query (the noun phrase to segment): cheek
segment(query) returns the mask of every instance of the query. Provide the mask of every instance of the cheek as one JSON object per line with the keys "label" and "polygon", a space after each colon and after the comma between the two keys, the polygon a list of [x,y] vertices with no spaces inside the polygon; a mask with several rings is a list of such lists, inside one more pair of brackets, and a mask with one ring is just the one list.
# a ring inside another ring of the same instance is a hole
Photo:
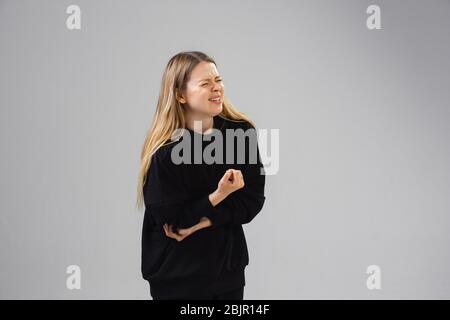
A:
{"label": "cheek", "polygon": [[203,90],[199,89],[201,90],[196,90],[192,92],[190,99],[192,103],[192,107],[196,108],[197,109],[202,109],[206,107],[209,101],[208,101],[210,94],[210,93],[205,90]]}

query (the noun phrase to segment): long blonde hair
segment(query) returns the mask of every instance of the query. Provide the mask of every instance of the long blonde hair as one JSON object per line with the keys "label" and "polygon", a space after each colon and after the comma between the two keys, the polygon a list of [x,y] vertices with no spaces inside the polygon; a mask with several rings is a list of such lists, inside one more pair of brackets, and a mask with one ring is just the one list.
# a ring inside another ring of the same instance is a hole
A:
{"label": "long blonde hair", "polygon": [[[180,91],[186,90],[186,85],[192,71],[197,64],[203,61],[212,62],[217,66],[214,60],[203,52],[195,51],[181,52],[172,57],[168,63],[163,74],[160,91],[155,113],[150,127],[148,131],[142,148],[140,168],[138,177],[136,207],[142,210],[144,202],[143,189],[146,182],[147,173],[150,167],[152,155],[171,137],[173,132],[179,128],[185,128],[185,116],[183,111],[184,105],[179,102],[176,98]],[[255,128],[255,124],[246,115],[235,108],[226,96],[223,96],[223,108],[219,116],[232,120],[243,120],[247,121]]]}

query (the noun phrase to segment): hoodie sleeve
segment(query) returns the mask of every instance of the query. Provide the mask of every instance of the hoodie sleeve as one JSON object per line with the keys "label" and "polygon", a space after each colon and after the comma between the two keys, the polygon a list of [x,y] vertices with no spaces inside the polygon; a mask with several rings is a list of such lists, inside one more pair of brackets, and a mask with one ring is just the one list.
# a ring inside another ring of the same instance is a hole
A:
{"label": "hoodie sleeve", "polygon": [[[251,222],[254,218],[261,210],[265,201],[264,188],[265,190],[265,172],[261,160],[258,146],[256,144],[257,163],[251,164],[247,160],[243,168],[244,187],[232,193],[226,198],[213,208],[209,202],[209,204],[214,210],[209,210],[207,216],[212,221],[212,227],[217,227],[229,224],[234,225],[245,224]],[[246,149],[247,155],[249,150],[247,145]]]}
{"label": "hoodie sleeve", "polygon": [[194,198],[190,198],[184,185],[181,165],[177,165],[172,162],[169,154],[165,150],[158,152],[152,157],[152,161],[147,175],[147,179],[144,188],[144,194],[146,210],[148,210],[155,226],[161,226],[165,223],[173,224],[177,228],[187,228],[199,222],[200,218],[212,213],[215,209],[209,200],[209,194]]}

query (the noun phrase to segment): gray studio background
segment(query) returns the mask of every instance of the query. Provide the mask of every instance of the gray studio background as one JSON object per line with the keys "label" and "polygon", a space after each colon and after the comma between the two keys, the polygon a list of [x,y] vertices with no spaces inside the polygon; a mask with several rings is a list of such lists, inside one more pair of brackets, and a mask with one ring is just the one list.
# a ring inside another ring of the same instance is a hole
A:
{"label": "gray studio background", "polygon": [[[162,72],[169,58],[179,51],[202,50],[215,58],[225,83],[225,92],[234,104],[253,119],[260,128],[280,130],[280,166],[278,174],[266,177],[266,206],[245,229],[251,262],[246,269],[245,299],[450,299],[450,142],[450,90],[450,1],[425,1],[162,1],[0,1],[1,180],[0,299],[150,299],[148,283],[140,276],[140,249],[142,213],[134,209],[137,174],[141,147],[156,106]],[[81,266],[81,290],[66,289],[66,267],[73,264]],[[81,7],[81,30],[66,29],[67,7],[73,3]],[[368,30],[366,8],[372,4],[380,5],[382,30]],[[368,265],[380,266],[382,290],[369,290],[366,286]]]}

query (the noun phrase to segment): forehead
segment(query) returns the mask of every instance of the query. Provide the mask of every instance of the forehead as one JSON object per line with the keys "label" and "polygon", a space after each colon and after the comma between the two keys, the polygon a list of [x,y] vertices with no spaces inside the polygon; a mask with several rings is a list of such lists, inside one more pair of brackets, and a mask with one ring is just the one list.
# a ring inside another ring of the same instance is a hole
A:
{"label": "forehead", "polygon": [[218,71],[214,63],[202,61],[196,65],[192,71],[190,79],[195,82],[198,81],[205,79],[212,79],[217,76],[219,75]]}

